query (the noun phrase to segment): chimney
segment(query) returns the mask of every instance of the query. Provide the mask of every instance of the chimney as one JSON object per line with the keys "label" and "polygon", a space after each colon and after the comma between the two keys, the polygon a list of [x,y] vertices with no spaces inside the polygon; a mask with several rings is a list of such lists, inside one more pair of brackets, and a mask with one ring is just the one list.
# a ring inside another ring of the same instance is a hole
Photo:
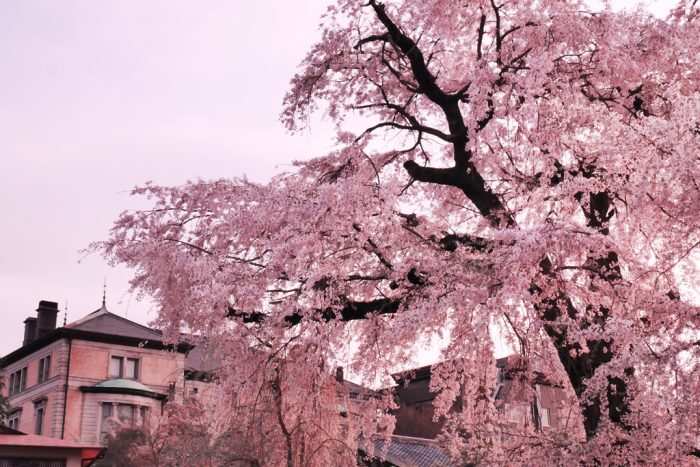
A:
{"label": "chimney", "polygon": [[36,335],[37,323],[37,318],[33,317],[29,317],[24,320],[25,328],[23,346],[28,344],[34,340]]}
{"label": "chimney", "polygon": [[43,300],[39,302],[39,306],[36,311],[38,319],[37,325],[36,336],[37,339],[50,332],[56,328],[56,324],[58,311],[58,303]]}

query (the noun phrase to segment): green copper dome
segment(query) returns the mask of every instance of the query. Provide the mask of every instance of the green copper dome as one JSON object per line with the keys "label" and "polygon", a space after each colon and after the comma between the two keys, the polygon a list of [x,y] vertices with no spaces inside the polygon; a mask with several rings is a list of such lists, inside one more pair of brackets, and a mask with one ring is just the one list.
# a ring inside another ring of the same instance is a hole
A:
{"label": "green copper dome", "polygon": [[127,379],[109,379],[96,384],[94,387],[109,388],[127,389],[138,390],[144,391],[153,392],[150,388],[136,381]]}

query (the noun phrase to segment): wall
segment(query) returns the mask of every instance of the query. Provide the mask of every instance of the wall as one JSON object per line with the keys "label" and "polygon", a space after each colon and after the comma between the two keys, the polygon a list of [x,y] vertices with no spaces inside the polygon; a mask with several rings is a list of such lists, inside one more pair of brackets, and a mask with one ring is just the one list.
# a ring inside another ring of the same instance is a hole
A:
{"label": "wall", "polygon": [[429,378],[419,378],[411,381],[407,384],[400,384],[394,388],[399,408],[393,412],[396,418],[394,434],[398,435],[432,439],[438,434],[444,423],[444,416],[437,422],[433,422],[434,408],[432,402],[436,394],[429,392]]}
{"label": "wall", "polygon": [[81,449],[65,449],[47,448],[25,447],[0,446],[0,458],[5,457],[18,457],[33,458],[56,459],[66,459],[66,467],[81,467]]}
{"label": "wall", "polygon": [[434,409],[432,401],[409,404],[402,404],[394,413],[396,420],[394,434],[397,435],[421,438],[434,439],[443,427],[444,423],[444,417],[440,417],[437,423],[433,421]]}
{"label": "wall", "polygon": [[[35,401],[46,399],[42,432],[44,436],[75,441],[93,441],[99,427],[97,421],[99,400],[86,400],[87,395],[80,390],[80,386],[92,386],[109,378],[109,360],[112,355],[139,359],[139,382],[147,386],[154,392],[165,395],[169,394],[170,385],[174,384],[174,399],[182,402],[185,384],[184,377],[185,356],[181,353],[152,349],[78,340],[70,341],[70,377],[67,379],[69,360],[69,339],[63,338],[7,366],[4,370],[4,393],[8,394],[9,374],[27,366],[27,382],[25,390],[11,397],[9,402],[12,409],[21,409],[19,431],[35,434]],[[48,380],[38,384],[39,359],[51,354],[51,367]],[[139,399],[122,402],[152,408],[153,415],[160,412],[160,401],[133,395]]]}
{"label": "wall", "polygon": [[133,405],[139,407],[147,407],[149,412],[149,421],[152,423],[157,423],[160,417],[162,410],[162,403],[158,400],[146,397],[132,395],[114,394],[90,393],[84,393],[83,397],[81,427],[81,442],[95,444],[100,444],[101,414],[101,403],[112,403]]}
{"label": "wall", "polygon": [[118,402],[140,406],[149,406],[152,415],[160,415],[161,402],[147,397],[112,394],[102,394],[84,393],[80,391],[80,386],[93,386],[109,378],[109,362],[111,355],[139,359],[139,367],[138,382],[147,386],[154,392],[165,395],[169,393],[170,383],[175,383],[175,400],[182,400],[184,381],[184,364],[185,358],[183,354],[169,351],[87,341],[76,340],[72,342],[68,402],[66,414],[66,439],[85,442],[99,442],[100,416],[99,403],[104,402]]}
{"label": "wall", "polygon": [[181,397],[184,380],[184,355],[179,353],[146,348],[86,341],[74,340],[71,352],[70,374],[71,386],[93,385],[109,378],[109,360],[111,356],[120,356],[140,359],[138,381],[150,388],[155,392],[166,394],[170,383],[175,383]]}
{"label": "wall", "polygon": [[[35,434],[35,417],[34,402],[43,398],[46,399],[42,435],[57,438],[61,436],[63,407],[67,354],[67,339],[61,339],[7,366],[4,370],[4,383],[3,390],[4,394],[8,394],[9,375],[23,367],[27,366],[27,380],[26,389],[20,393],[13,395],[9,400],[11,409],[21,409],[22,412],[18,429],[26,433]],[[39,359],[51,354],[51,366],[48,379],[38,384],[38,365]]]}

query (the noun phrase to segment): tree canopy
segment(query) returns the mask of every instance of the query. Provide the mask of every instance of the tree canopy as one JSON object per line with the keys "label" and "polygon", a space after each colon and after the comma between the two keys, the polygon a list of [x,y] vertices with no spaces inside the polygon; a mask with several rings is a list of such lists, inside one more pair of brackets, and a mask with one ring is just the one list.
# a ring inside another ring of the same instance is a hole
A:
{"label": "tree canopy", "polygon": [[[551,374],[560,374],[578,400],[584,436],[557,437],[533,432],[518,438],[518,459],[551,459],[564,463],[690,463],[700,455],[700,310],[697,296],[700,235],[700,29],[696,2],[682,1],[664,21],[641,11],[592,10],[585,2],[548,0],[485,0],[466,2],[440,0],[368,1],[339,0],[322,20],[322,39],[310,50],[285,99],[281,118],[291,131],[303,129],[311,113],[322,109],[338,125],[337,147],[328,154],[296,163],[295,169],[261,185],[239,178],[192,182],[172,188],[148,184],[133,191],[152,199],[152,210],[124,213],[100,247],[111,260],[135,268],[134,288],[154,297],[160,307],[158,322],[173,340],[183,328],[213,340],[227,357],[221,385],[231,395],[253,380],[279,388],[280,366],[288,389],[280,395],[297,413],[278,419],[287,462],[301,462],[306,445],[291,432],[306,429],[328,406],[327,382],[336,363],[347,358],[347,347],[363,349],[349,368],[371,380],[409,362],[416,342],[438,335],[446,342],[441,354],[452,370],[439,372],[431,384],[441,391],[437,410],[448,413],[457,394],[467,395],[454,435],[448,442],[452,454],[476,462],[512,461],[513,449],[503,437],[465,437],[476,426],[489,430],[495,373],[491,329],[500,329],[503,339],[524,358],[543,361]],[[346,438],[390,433],[391,417],[376,417],[391,401],[372,401]],[[350,115],[372,122],[358,135],[343,130]]]}

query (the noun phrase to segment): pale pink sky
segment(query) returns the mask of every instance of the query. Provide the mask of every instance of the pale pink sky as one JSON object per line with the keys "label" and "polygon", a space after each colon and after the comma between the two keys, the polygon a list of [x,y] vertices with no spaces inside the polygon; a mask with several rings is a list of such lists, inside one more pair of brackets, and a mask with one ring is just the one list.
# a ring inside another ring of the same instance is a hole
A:
{"label": "pale pink sky", "polygon": [[[285,169],[292,160],[320,154],[331,144],[331,127],[318,121],[306,135],[288,136],[277,119],[288,82],[310,45],[318,38],[317,22],[330,0],[289,1],[183,0],[0,0],[0,159],[2,170],[0,189],[0,308],[3,312],[0,333],[0,356],[21,346],[24,318],[34,315],[39,299],[58,301],[62,312],[68,302],[70,322],[100,307],[103,279],[107,277],[109,310],[144,324],[154,316],[148,303],[138,303],[128,292],[129,271],[111,268],[99,257],[92,255],[79,262],[79,251],[93,241],[103,239],[118,213],[138,204],[125,193],[133,186],[151,180],[163,184],[180,184],[189,179],[243,176],[260,182]],[[656,1],[657,10],[668,10],[668,2]]]}
{"label": "pale pink sky", "polygon": [[3,312],[0,333],[0,356],[21,346],[24,318],[34,315],[39,299],[58,301],[62,311],[67,300],[71,321],[100,307],[103,277],[108,277],[108,309],[145,324],[150,306],[139,303],[128,294],[129,271],[110,269],[101,258],[93,255],[79,263],[79,250],[104,237],[119,212],[136,204],[125,192],[149,179],[164,184],[180,184],[189,179],[242,176],[261,181],[286,168],[291,160],[324,152],[331,135],[322,125],[310,134],[288,137],[277,119],[288,83],[311,43],[318,38],[317,23],[329,0],[247,2],[226,0],[170,1],[46,0],[0,0],[0,159],[2,163],[0,250],[0,308]]}

